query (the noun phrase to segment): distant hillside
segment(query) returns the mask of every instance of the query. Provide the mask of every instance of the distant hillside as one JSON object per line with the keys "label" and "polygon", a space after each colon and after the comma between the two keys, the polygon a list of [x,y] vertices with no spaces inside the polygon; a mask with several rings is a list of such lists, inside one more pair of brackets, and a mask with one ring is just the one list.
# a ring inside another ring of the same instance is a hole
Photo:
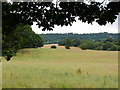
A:
{"label": "distant hillside", "polygon": [[46,44],[47,43],[58,43],[58,42],[67,38],[71,39],[75,39],[88,40],[93,40],[102,41],[107,38],[111,38],[115,40],[119,39],[118,38],[119,35],[120,37],[120,32],[119,34],[117,33],[110,33],[105,32],[101,33],[97,33],[85,34],[75,34],[71,33],[59,34],[55,33],[57,34],[51,34],[53,33],[49,34],[40,34],[40,35]]}

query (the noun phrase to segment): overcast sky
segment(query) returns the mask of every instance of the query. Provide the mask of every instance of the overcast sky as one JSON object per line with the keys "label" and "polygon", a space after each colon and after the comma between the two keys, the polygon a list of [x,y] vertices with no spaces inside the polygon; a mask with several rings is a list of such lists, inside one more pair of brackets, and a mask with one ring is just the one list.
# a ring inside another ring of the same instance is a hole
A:
{"label": "overcast sky", "polygon": [[115,22],[113,24],[109,23],[104,26],[101,26],[95,22],[93,22],[93,25],[81,22],[81,21],[74,22],[72,26],[62,26],[64,27],[58,26],[54,26],[56,27],[52,30],[54,31],[42,31],[42,29],[37,27],[35,23],[31,26],[34,32],[38,34],[40,34],[45,33],[43,34],[50,33],[72,33],[70,32],[75,33],[80,33],[78,34],[88,33],[96,33],[103,32],[114,33],[118,33],[118,17]]}

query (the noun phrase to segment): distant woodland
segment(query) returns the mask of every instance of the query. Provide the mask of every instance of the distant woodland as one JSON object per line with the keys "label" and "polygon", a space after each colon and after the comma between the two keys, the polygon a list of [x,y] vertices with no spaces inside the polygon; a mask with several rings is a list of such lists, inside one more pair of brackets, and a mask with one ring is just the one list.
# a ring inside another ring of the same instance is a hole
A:
{"label": "distant woodland", "polygon": [[52,44],[50,43],[54,44],[52,43],[56,44],[55,43],[59,45],[60,46],[65,46],[66,49],[70,49],[71,46],[76,47],[78,47],[84,50],[88,49],[97,50],[115,51],[120,51],[120,40],[118,39],[120,34],[116,33],[118,34],[109,33],[105,32],[103,33],[99,33],[83,34],[75,34],[71,33],[61,34],[42,34],[40,35],[44,41],[44,44]]}
{"label": "distant woodland", "polygon": [[75,34],[71,33],[59,34],[58,33],[54,34],[53,33],[49,34],[40,34],[40,35],[44,41],[45,44],[56,43],[57,43],[65,39],[70,39],[74,40],[75,39],[86,40],[99,41],[103,41],[108,38],[112,38],[114,40],[118,40],[118,39],[120,35],[120,32],[119,34],[117,33],[110,33],[104,32],[102,33],[98,33],[84,34]]}

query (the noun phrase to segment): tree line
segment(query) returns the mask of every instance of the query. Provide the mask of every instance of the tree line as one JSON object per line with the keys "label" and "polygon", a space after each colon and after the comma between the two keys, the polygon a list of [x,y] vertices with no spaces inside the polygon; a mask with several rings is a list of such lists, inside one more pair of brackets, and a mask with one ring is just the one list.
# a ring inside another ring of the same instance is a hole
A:
{"label": "tree line", "polygon": [[75,40],[70,39],[66,39],[59,42],[58,45],[61,46],[65,46],[66,49],[70,49],[71,46],[78,47],[84,50],[89,49],[96,50],[100,50],[115,51],[120,51],[120,40],[113,40],[112,38],[108,38],[102,41],[87,40],[73,39]]}
{"label": "tree line", "polygon": [[39,34],[42,38],[43,39],[45,44],[53,44],[54,42],[54,44],[59,42],[59,41],[69,38],[70,39],[74,39],[89,40],[93,40],[102,41],[106,39],[107,38],[112,38],[114,40],[118,40],[118,38],[120,34],[120,33],[110,33],[105,32],[101,33],[97,33],[85,34],[75,34],[71,33],[59,34],[57,33],[53,34],[55,33],[45,34]]}

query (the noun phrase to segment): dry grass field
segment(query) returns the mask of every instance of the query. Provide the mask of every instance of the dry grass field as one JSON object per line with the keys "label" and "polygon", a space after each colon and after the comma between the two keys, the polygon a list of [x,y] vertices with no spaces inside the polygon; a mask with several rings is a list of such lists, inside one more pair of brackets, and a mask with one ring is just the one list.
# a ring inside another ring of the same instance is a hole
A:
{"label": "dry grass field", "polygon": [[51,49],[50,46],[52,45],[45,45],[44,47],[40,48],[23,49],[21,50],[8,62],[4,59],[2,59],[2,67],[3,73],[2,75],[3,83],[2,87],[5,88],[118,88],[118,52],[116,51],[102,51],[86,50],[82,50],[78,48],[71,47],[70,51],[61,46],[57,46],[57,49]]}
{"label": "dry grass field", "polygon": [[[0,60],[0,90],[2,87],[2,63]],[[1,60],[1,56],[0,59]]]}

